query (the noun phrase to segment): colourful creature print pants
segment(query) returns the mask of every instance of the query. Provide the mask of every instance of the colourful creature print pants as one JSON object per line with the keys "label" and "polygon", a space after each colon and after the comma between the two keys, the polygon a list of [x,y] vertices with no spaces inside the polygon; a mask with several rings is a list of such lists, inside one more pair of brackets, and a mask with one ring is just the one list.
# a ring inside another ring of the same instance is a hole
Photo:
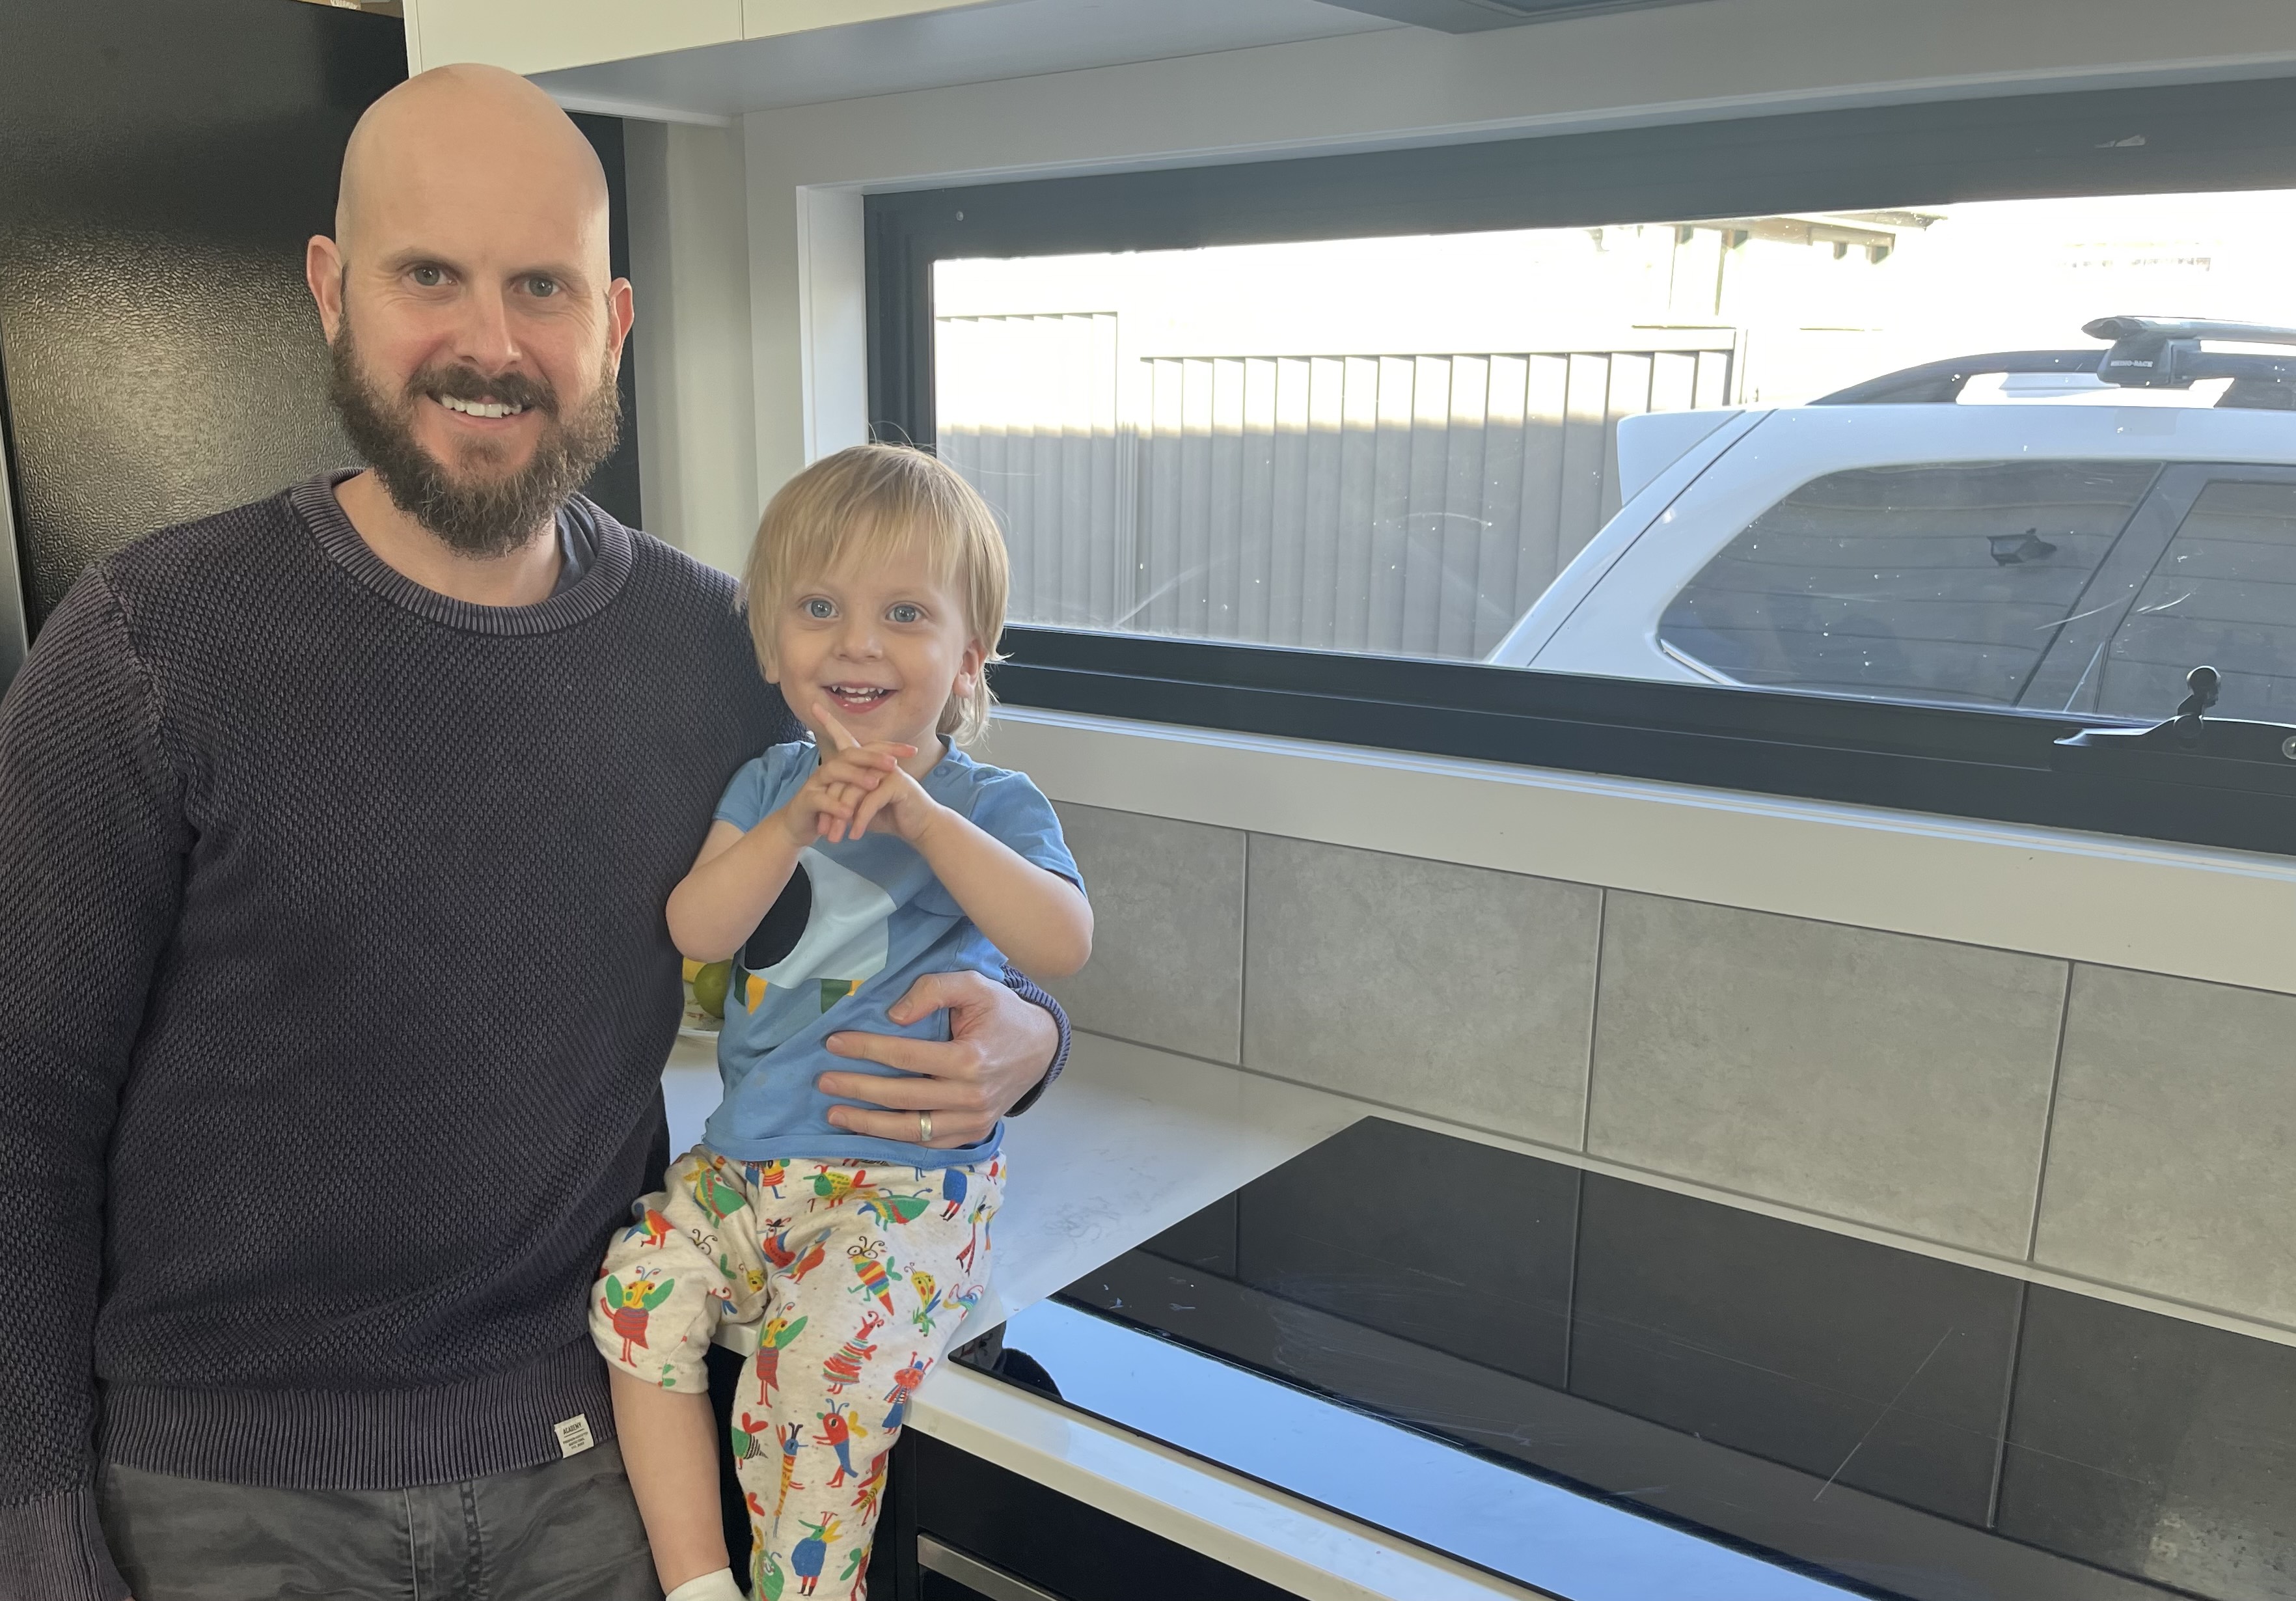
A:
{"label": "colourful creature print pants", "polygon": [[591,1306],[591,1334],[616,1367],[665,1388],[707,1392],[703,1352],[722,1324],[753,1329],[757,1341],[734,1412],[733,1451],[754,1529],[751,1592],[757,1601],[822,1595],[863,1601],[865,1572],[890,1455],[915,1389],[944,1352],[961,1317],[982,1294],[988,1277],[988,1225],[1001,1201],[1004,1162],[934,1170],[834,1162],[737,1162],[700,1146],[671,1165],[663,1189],[633,1207],[636,1221],[611,1244]]}

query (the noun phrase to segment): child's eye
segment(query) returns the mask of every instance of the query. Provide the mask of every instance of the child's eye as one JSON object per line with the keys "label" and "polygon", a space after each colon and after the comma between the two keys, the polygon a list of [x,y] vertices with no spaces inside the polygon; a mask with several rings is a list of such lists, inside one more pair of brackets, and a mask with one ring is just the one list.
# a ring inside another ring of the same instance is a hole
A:
{"label": "child's eye", "polygon": [[890,607],[888,614],[890,620],[897,623],[906,624],[918,622],[922,620],[923,614],[922,609],[914,603],[901,603]]}
{"label": "child's eye", "polygon": [[833,618],[835,611],[833,603],[824,598],[815,597],[803,602],[804,612],[811,619],[824,620]]}

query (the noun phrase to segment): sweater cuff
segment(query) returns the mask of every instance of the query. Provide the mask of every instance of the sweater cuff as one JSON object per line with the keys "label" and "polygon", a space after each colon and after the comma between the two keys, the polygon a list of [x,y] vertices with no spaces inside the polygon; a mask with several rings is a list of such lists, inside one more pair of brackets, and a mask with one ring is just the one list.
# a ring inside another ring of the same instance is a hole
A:
{"label": "sweater cuff", "polygon": [[1051,1063],[1040,1080],[1011,1106],[1004,1115],[1010,1117],[1021,1115],[1035,1104],[1060,1075],[1069,1056],[1071,1044],[1071,1027],[1066,1014],[1056,1000],[1008,963],[1004,981],[1022,999],[1049,1011],[1058,1029],[1058,1046]]}
{"label": "sweater cuff", "polygon": [[123,1601],[130,1593],[109,1554],[98,1517],[95,1493],[90,1488],[0,1508],[0,1601]]}

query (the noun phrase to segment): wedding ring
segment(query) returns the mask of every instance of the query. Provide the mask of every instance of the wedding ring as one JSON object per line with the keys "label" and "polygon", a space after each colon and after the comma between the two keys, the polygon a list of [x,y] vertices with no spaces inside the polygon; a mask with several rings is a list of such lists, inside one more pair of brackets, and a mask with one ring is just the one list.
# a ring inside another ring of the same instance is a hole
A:
{"label": "wedding ring", "polygon": [[918,1144],[929,1145],[932,1139],[932,1116],[929,1111],[920,1111],[918,1114]]}

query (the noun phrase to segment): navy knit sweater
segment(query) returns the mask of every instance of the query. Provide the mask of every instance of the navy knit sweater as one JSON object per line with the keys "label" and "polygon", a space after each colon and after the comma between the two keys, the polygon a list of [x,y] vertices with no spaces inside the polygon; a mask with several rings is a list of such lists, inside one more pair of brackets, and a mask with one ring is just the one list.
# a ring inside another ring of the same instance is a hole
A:
{"label": "navy knit sweater", "polygon": [[605,1237],[666,1157],[658,1078],[680,1013],[678,964],[662,915],[733,769],[794,727],[756,669],[730,579],[596,513],[597,551],[578,583],[529,608],[476,607],[420,588],[373,555],[324,483],[152,536],[87,571],[49,620],[0,710],[0,1204],[14,1241],[0,1327],[0,1599],[112,1601],[125,1593],[96,1526],[95,1461],[247,1484],[366,1489],[448,1481],[533,1466],[560,1454],[554,1424],[579,1414],[601,1437],[612,1427],[603,1371],[585,1333],[584,1298]]}

